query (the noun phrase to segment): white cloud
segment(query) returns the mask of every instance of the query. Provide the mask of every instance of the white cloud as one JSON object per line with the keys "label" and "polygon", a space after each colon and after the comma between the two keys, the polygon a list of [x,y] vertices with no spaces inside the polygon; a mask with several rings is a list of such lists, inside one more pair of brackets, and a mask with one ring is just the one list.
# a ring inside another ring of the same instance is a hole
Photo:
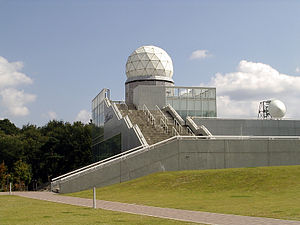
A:
{"label": "white cloud", "polygon": [[29,111],[25,104],[35,101],[36,97],[35,95],[24,93],[24,91],[20,91],[16,89],[12,88],[5,88],[7,89],[0,90],[0,95],[2,98],[2,105],[6,107],[7,108],[9,113],[14,116],[25,116],[29,114]]}
{"label": "white cloud", "polygon": [[10,86],[15,86],[25,84],[32,84],[32,79],[27,76],[19,71],[20,70],[23,68],[23,63],[21,62],[14,62],[10,63],[4,58],[0,56],[0,88],[2,88]]}
{"label": "white cloud", "polygon": [[204,59],[211,56],[211,54],[209,54],[208,50],[197,50],[193,52],[192,53],[190,57],[191,60],[198,59]]}
{"label": "white cloud", "polygon": [[47,114],[47,117],[51,119],[50,120],[58,119],[57,118],[57,113],[53,111],[49,111]]}
{"label": "white cloud", "polygon": [[8,60],[0,56],[0,95],[1,99],[0,106],[4,107],[4,111],[9,115],[18,116],[25,116],[29,114],[29,109],[25,105],[31,102],[35,101],[36,97],[35,95],[26,93],[22,90],[16,89],[17,86],[25,85],[33,83],[32,79],[20,71],[23,67],[23,62],[8,62]]}
{"label": "white cloud", "polygon": [[81,110],[77,115],[75,121],[81,121],[83,123],[89,123],[89,122],[91,118],[91,113],[89,111],[85,110]]}
{"label": "white cloud", "polygon": [[300,97],[300,77],[283,74],[279,72],[267,64],[250,62],[249,61],[242,60],[239,64],[236,72],[228,73],[224,74],[218,73],[212,78],[209,85],[217,87],[217,93],[218,97],[217,101],[218,107],[218,116],[223,117],[253,117],[257,116],[258,107],[261,100],[276,98],[284,102],[287,108],[287,117],[300,117],[300,112],[297,108]]}
{"label": "white cloud", "polygon": [[297,72],[295,73],[300,73],[300,68],[298,67],[296,67],[295,71]]}

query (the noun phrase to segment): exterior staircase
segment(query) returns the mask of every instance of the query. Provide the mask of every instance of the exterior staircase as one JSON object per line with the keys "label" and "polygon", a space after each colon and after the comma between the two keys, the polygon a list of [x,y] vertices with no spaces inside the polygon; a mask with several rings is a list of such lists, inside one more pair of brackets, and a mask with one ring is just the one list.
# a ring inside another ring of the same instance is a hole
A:
{"label": "exterior staircase", "polygon": [[168,130],[171,131],[172,131],[173,127],[175,128],[179,135],[184,136],[188,136],[192,135],[192,131],[189,130],[188,127],[179,125],[179,123],[176,123],[173,117],[167,112],[162,110],[163,111],[155,110],[154,110],[149,111],[153,114],[157,121],[161,121],[159,120],[164,118],[163,117],[161,113],[162,112],[167,120]]}
{"label": "exterior staircase", "polygon": [[149,145],[162,141],[171,137],[173,136],[169,134],[164,132],[160,127],[155,124],[151,124],[144,112],[141,110],[120,110],[120,111],[123,117],[124,116],[128,115],[129,118],[133,124],[137,124],[138,125],[146,140]]}
{"label": "exterior staircase", "polygon": [[187,127],[182,127],[181,125],[174,123],[174,119],[168,112],[164,112],[158,109],[149,111],[143,110],[137,110],[132,108],[128,109],[124,104],[116,104],[123,117],[127,115],[132,123],[137,124],[145,138],[148,144],[151,145],[177,135],[182,135],[186,136],[188,135],[192,135],[191,131],[189,131]]}

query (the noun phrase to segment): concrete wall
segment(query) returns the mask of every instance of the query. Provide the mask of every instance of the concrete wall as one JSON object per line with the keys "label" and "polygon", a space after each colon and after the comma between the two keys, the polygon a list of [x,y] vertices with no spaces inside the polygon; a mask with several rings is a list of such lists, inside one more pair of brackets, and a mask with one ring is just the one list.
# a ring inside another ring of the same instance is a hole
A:
{"label": "concrete wall", "polygon": [[104,108],[105,116],[106,120],[104,126],[104,138],[105,140],[115,136],[121,133],[121,145],[122,147],[121,151],[123,151],[134,148],[138,146],[143,145],[142,144],[137,135],[133,127],[129,127],[124,118],[118,118],[118,117],[113,109],[112,105],[108,106],[104,104]]}
{"label": "concrete wall", "polygon": [[300,165],[300,140],[292,139],[287,140],[277,139],[250,139],[252,140],[226,139],[221,140],[213,139],[208,140],[200,139],[190,140],[178,138],[174,138],[174,140],[162,145],[140,151],[122,158],[119,158],[112,163],[90,170],[76,177],[72,177],[59,182],[58,185],[61,193],[73,192],[88,189],[94,186],[99,187],[126,181],[156,172],[163,171],[193,170],[206,169],[236,168],[243,167],[271,166],[290,165]]}
{"label": "concrete wall", "polygon": [[[134,100],[134,89],[139,86],[141,85],[150,87],[150,89],[157,86],[174,86],[173,82],[160,80],[134,80],[136,81],[129,82],[125,84],[125,101],[128,106],[132,105]],[[149,95],[148,98],[149,100],[149,97],[153,98],[153,96]]]}
{"label": "concrete wall", "polygon": [[146,105],[150,110],[155,109],[155,105],[156,105],[161,108],[165,106],[166,105],[165,88],[164,86],[150,86],[140,85],[136,87],[135,87],[133,91],[133,103],[138,109],[142,109],[143,105],[146,104]]}
{"label": "concrete wall", "polygon": [[300,136],[300,120],[273,120],[251,119],[233,119],[211,118],[193,118],[194,122],[198,125],[203,125],[214,135],[235,135],[240,136],[238,135],[251,136]]}

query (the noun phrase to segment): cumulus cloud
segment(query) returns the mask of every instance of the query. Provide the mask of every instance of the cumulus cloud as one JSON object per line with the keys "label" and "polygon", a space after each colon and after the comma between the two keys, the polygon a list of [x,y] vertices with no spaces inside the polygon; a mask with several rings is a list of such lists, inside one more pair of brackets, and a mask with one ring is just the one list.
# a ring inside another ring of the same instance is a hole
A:
{"label": "cumulus cloud", "polygon": [[197,50],[193,52],[192,53],[190,57],[190,60],[200,59],[204,59],[211,56],[211,54],[207,51],[209,50]]}
{"label": "cumulus cloud", "polygon": [[29,114],[29,112],[28,108],[24,106],[26,104],[35,101],[36,97],[35,95],[24,93],[24,91],[20,91],[16,89],[12,88],[5,88],[7,89],[0,90],[0,95],[2,98],[2,105],[6,107],[10,113],[11,114],[15,116],[25,116]]}
{"label": "cumulus cloud", "polygon": [[85,110],[81,110],[77,115],[75,121],[81,121],[83,123],[89,123],[89,122],[91,118],[91,113],[89,111]]}
{"label": "cumulus cloud", "polygon": [[57,118],[57,113],[53,111],[49,111],[47,114],[48,118],[50,118],[50,120],[58,119]]}
{"label": "cumulus cloud", "polygon": [[229,117],[253,117],[257,116],[258,107],[261,100],[276,98],[284,102],[287,108],[287,117],[300,117],[300,113],[297,107],[300,97],[300,77],[283,74],[278,71],[267,64],[251,62],[245,60],[241,60],[235,72],[223,74],[218,72],[210,81],[209,85],[217,87],[217,92],[218,116]]}
{"label": "cumulus cloud", "polygon": [[8,62],[8,60],[0,56],[0,95],[1,99],[0,106],[2,106],[8,115],[19,116],[25,116],[29,114],[29,109],[25,105],[34,101],[35,101],[36,97],[35,95],[26,93],[22,90],[15,88],[22,85],[32,84],[33,83],[32,79],[20,71],[23,67],[23,62]]}

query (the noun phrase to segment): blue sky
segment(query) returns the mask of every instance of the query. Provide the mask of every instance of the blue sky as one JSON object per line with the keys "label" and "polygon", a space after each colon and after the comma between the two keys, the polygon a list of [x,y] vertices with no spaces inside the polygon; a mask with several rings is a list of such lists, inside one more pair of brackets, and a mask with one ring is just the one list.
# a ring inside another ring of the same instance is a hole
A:
{"label": "blue sky", "polygon": [[[300,117],[296,106],[300,100],[300,1],[168,1],[94,1],[86,0],[28,1],[0,0],[0,118],[8,118],[19,126],[29,123],[43,125],[52,118],[72,122],[77,119],[86,120],[92,99],[104,87],[110,88],[113,99],[119,100],[124,99],[125,66],[128,56],[137,48],[143,45],[153,45],[163,48],[173,59],[175,84],[185,86],[197,86],[201,85],[216,86],[218,95],[218,115],[226,117],[255,117],[259,100],[270,98],[279,98],[285,103],[288,111],[287,117],[294,118]],[[198,57],[191,58],[193,51],[195,56],[198,50]]]}

